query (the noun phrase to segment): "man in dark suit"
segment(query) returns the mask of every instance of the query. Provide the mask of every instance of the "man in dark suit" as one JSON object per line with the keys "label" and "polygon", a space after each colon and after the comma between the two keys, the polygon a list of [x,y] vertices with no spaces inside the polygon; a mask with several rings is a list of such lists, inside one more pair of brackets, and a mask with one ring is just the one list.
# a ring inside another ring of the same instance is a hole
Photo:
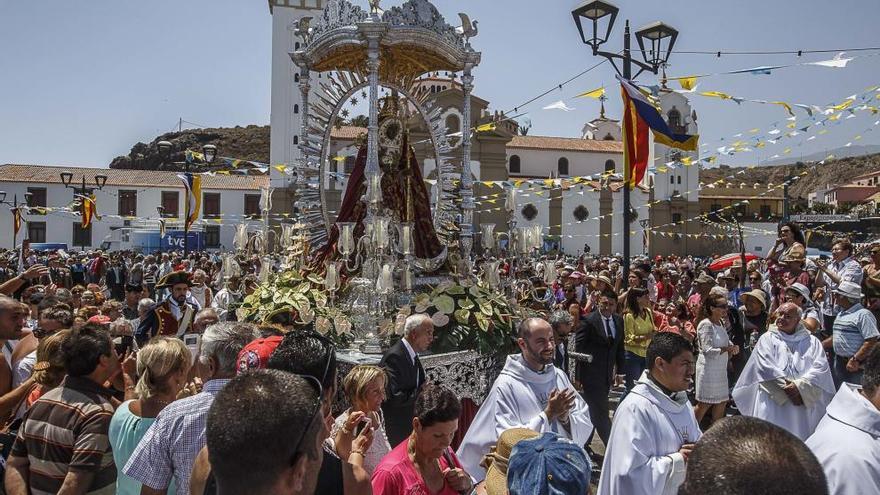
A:
{"label": "man in dark suit", "polygon": [[388,439],[393,448],[409,436],[412,431],[412,423],[415,400],[427,377],[418,356],[419,353],[427,351],[433,339],[433,322],[427,314],[413,314],[406,319],[404,329],[404,337],[388,350],[380,361],[380,366],[384,368],[387,374],[386,399],[382,406]]}
{"label": "man in dark suit", "polygon": [[575,343],[575,352],[592,355],[592,362],[577,362],[577,377],[583,389],[583,396],[588,405],[592,423],[607,448],[611,427],[609,416],[609,393],[612,385],[618,382],[619,378],[615,376],[615,366],[619,374],[624,369],[624,320],[616,313],[617,297],[612,291],[606,291],[598,297],[598,309],[582,319],[576,332]]}
{"label": "man in dark suit", "polygon": [[568,342],[572,329],[573,321],[572,315],[567,310],[557,310],[552,313],[549,318],[549,322],[553,331],[555,343],[554,366],[564,371],[567,376],[569,375],[569,365]]}
{"label": "man in dark suit", "polygon": [[107,287],[110,291],[112,298],[118,301],[122,301],[124,298],[124,288],[127,277],[127,272],[125,266],[120,258],[113,258],[109,267],[105,275],[105,279]]}

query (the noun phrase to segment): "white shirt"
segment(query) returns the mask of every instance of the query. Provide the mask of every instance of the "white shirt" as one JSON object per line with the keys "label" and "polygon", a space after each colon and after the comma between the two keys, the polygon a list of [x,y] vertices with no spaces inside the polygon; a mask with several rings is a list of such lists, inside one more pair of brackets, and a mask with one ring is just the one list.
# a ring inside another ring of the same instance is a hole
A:
{"label": "white shirt", "polygon": [[610,331],[611,333],[611,337],[616,338],[617,336],[617,330],[614,321],[613,316],[605,317],[600,313],[600,317],[603,321],[603,329],[606,333]]}

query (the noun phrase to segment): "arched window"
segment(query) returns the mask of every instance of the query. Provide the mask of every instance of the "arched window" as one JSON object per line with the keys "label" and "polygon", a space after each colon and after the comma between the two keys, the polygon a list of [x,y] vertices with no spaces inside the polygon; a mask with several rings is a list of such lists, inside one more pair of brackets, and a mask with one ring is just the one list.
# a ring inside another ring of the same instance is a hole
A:
{"label": "arched window", "polygon": [[297,135],[294,135],[293,139],[293,143],[294,145],[298,145],[298,143],[299,139]]}
{"label": "arched window", "polygon": [[603,140],[612,141],[614,140],[614,138],[609,132],[603,139]]}
{"label": "arched window", "polygon": [[509,160],[509,173],[521,173],[521,166],[520,157],[517,155],[512,155]]}
{"label": "arched window", "polygon": [[681,114],[674,106],[667,114],[668,125],[670,129],[673,133],[682,134],[686,133],[686,129],[682,122]]}
{"label": "arched window", "polygon": [[294,109],[293,113],[295,114],[298,114],[299,112],[299,105],[297,104],[294,105]]}
{"label": "arched window", "polygon": [[681,185],[680,184],[682,183],[682,179],[681,176],[678,176],[677,180],[677,184]]}
{"label": "arched window", "polygon": [[566,157],[560,157],[558,161],[558,176],[565,176],[569,175],[569,163]]}
{"label": "arched window", "polygon": [[616,165],[614,161],[609,159],[605,163],[605,169],[604,167],[605,172],[609,172],[613,173],[616,169]]}
{"label": "arched window", "polygon": [[294,76],[294,80],[295,82],[299,82],[300,78],[300,75],[297,73],[295,73]]}
{"label": "arched window", "polygon": [[671,175],[670,176],[670,184],[675,184],[675,177]]}
{"label": "arched window", "polygon": [[300,42],[295,42],[295,50],[299,50],[300,46]]}

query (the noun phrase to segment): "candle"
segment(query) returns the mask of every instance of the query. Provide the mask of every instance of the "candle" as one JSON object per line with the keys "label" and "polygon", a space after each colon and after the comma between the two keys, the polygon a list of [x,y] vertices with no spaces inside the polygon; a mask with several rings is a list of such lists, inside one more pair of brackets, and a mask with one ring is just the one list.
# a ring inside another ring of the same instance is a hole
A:
{"label": "candle", "polygon": [[338,281],[338,271],[335,263],[330,262],[327,266],[324,283],[327,290],[334,291],[336,290]]}
{"label": "candle", "polygon": [[405,256],[412,255],[412,236],[413,228],[412,224],[405,223],[400,225],[400,247],[401,253]]}
{"label": "candle", "polygon": [[338,248],[340,253],[344,256],[347,256],[353,252],[354,248],[353,229],[355,224],[352,222],[338,222],[337,224],[339,231],[339,244]]}

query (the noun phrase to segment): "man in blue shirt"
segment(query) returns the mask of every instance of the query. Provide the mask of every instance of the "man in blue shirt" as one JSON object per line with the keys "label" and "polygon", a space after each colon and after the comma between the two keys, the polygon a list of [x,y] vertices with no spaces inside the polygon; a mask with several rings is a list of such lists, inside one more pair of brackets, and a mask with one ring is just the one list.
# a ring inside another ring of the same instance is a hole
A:
{"label": "man in blue shirt", "polygon": [[856,384],[861,383],[862,373],[862,363],[876,343],[879,335],[876,319],[872,313],[861,305],[862,294],[860,285],[849,281],[842,281],[833,292],[833,303],[841,309],[834,320],[832,337],[827,338],[823,341],[823,345],[826,350],[833,348],[835,357],[832,366],[832,370],[835,386],[839,387],[844,382]]}

